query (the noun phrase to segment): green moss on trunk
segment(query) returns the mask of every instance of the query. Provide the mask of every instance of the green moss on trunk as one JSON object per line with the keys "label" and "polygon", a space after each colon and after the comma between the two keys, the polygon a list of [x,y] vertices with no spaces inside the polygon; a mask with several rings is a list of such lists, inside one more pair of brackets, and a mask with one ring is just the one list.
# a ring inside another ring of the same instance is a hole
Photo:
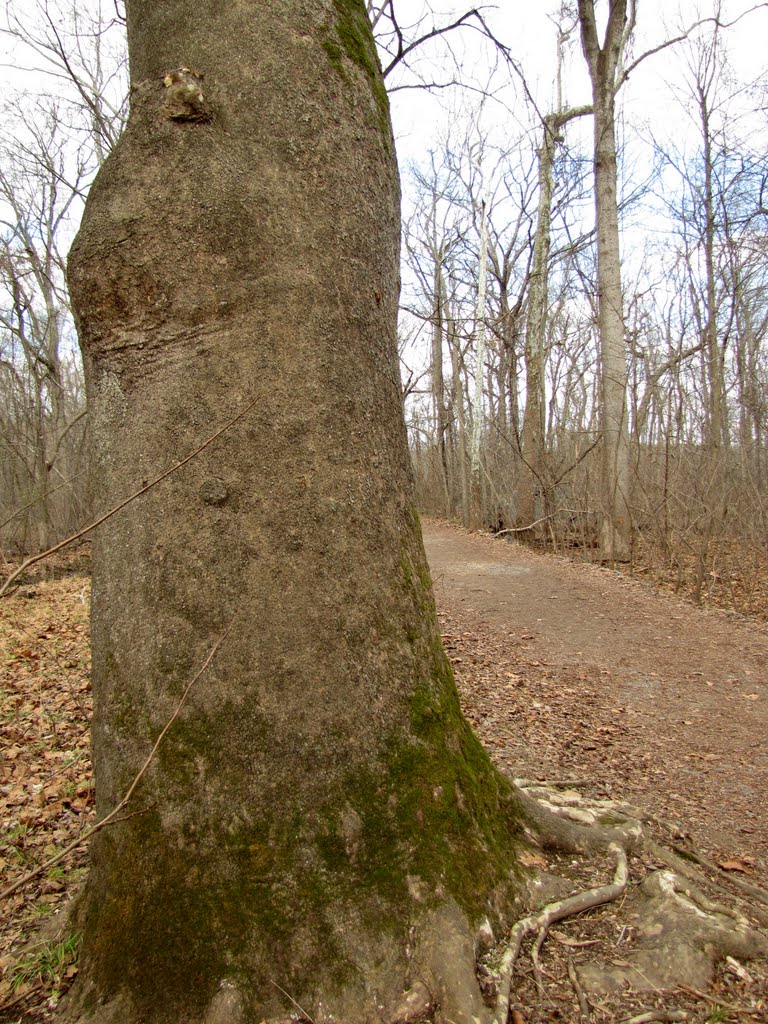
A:
{"label": "green moss on trunk", "polygon": [[[253,1000],[252,1013],[264,1014],[270,1008],[272,979],[279,977],[284,988],[306,995],[314,972],[341,989],[349,981],[350,961],[336,937],[339,920],[348,917],[374,933],[390,932],[404,943],[413,921],[402,908],[416,906],[426,913],[452,897],[473,924],[489,913],[489,896],[509,888],[515,873],[519,811],[510,786],[496,771],[462,715],[450,665],[440,647],[436,645],[428,678],[411,694],[407,728],[384,737],[376,764],[351,769],[342,785],[318,806],[306,808],[283,793],[272,807],[254,808],[251,820],[205,832],[198,827],[171,831],[152,807],[97,839],[96,872],[101,854],[124,865],[106,901],[90,911],[88,956],[110,974],[99,977],[99,991],[116,996],[127,985],[140,1011],[155,1021],[160,1002],[170,1023],[194,1004],[202,1014],[223,978],[232,978]],[[175,788],[188,789],[196,760],[227,757],[212,738],[229,732],[219,721],[181,721],[158,765],[167,779],[171,817]],[[98,946],[118,931],[131,938],[122,950],[104,955]],[[231,718],[232,710],[222,709],[222,718]]]}
{"label": "green moss on trunk", "polygon": [[335,39],[326,38],[322,45],[331,63],[341,77],[346,79],[346,72],[343,60],[344,55],[364,73],[370,85],[378,116],[378,125],[388,147],[390,142],[389,102],[370,25],[363,0],[334,0],[336,18],[334,27]]}

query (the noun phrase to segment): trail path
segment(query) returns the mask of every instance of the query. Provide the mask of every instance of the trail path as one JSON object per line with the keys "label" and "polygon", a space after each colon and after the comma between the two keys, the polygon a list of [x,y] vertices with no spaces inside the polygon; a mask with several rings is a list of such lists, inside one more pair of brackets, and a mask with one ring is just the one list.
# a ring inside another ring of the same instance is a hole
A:
{"label": "trail path", "polygon": [[520,546],[427,520],[424,535],[446,647],[454,663],[467,714],[500,765],[526,777],[581,780],[612,795],[632,799],[654,813],[678,824],[707,855],[739,865],[764,883],[768,878],[768,626],[723,612],[699,609],[607,569],[535,553]]}

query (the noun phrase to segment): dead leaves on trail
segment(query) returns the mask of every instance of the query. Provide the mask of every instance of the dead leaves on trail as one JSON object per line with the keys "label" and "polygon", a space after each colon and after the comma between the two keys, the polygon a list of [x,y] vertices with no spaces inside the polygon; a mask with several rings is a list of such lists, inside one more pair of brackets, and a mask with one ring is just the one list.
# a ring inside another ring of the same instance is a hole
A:
{"label": "dead leaves on trail", "polygon": [[[587,782],[593,794],[613,793],[654,807],[654,813],[675,825],[680,840],[687,840],[689,828],[699,848],[707,848],[725,872],[764,875],[768,861],[754,862],[732,840],[749,835],[751,847],[765,846],[763,821],[759,801],[742,808],[736,805],[722,823],[732,834],[726,848],[710,845],[700,825],[712,818],[710,794],[719,792],[722,785],[723,755],[706,748],[712,737],[703,731],[701,717],[673,719],[667,709],[673,703],[662,679],[649,669],[633,683],[641,691],[641,700],[626,683],[618,686],[610,670],[590,660],[551,665],[541,656],[547,637],[487,624],[476,610],[443,607],[438,610],[445,648],[453,665],[465,715],[501,770],[512,776]],[[729,754],[731,760],[745,769],[743,786],[750,787],[753,766],[739,755]],[[736,678],[729,685],[736,693],[742,688]],[[685,729],[685,743],[675,735]]]}
{"label": "dead leaves on trail", "polygon": [[744,873],[745,874],[754,874],[754,859],[746,857],[744,858],[730,858],[726,860],[718,862],[718,866],[724,871]]}
{"label": "dead leaves on trail", "polygon": [[[0,861],[0,890],[59,852],[92,823],[93,800],[88,730],[90,715],[90,681],[88,612],[90,585],[86,577],[74,576],[22,589],[0,602]],[[21,979],[16,971],[20,950],[45,919],[53,916],[69,897],[83,873],[86,850],[76,850],[66,864],[50,869],[45,875],[7,900],[2,909],[4,925],[0,931],[0,1005],[40,986],[32,979]]]}

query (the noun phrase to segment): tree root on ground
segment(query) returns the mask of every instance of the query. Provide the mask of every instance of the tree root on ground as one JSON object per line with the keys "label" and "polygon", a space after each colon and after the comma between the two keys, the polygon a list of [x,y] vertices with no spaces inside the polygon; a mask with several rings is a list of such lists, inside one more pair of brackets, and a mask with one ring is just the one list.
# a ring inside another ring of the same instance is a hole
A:
{"label": "tree root on ground", "polygon": [[554,922],[614,900],[624,893],[628,879],[628,864],[626,852],[619,845],[612,843],[610,847],[616,858],[616,867],[612,884],[589,890],[551,904],[535,915],[531,915],[517,922],[511,931],[506,950],[502,957],[497,971],[498,987],[495,1010],[496,1014],[494,1024],[506,1024],[509,1008],[513,968],[525,936],[533,932],[538,932],[541,940],[538,944],[540,948],[547,931]]}
{"label": "tree root on ground", "polygon": [[[557,785],[517,781],[529,827],[529,839],[543,850],[572,855],[610,851],[615,860],[614,878],[610,883],[558,899],[515,923],[503,945],[478,965],[478,978],[492,1009],[491,1024],[508,1024],[515,968],[526,936],[535,935],[529,958],[539,994],[543,994],[540,954],[551,924],[623,897],[628,901],[622,912],[628,921],[618,941],[629,931],[631,938],[621,949],[621,960],[576,964],[568,957],[567,972],[578,1003],[578,1018],[585,1024],[590,1020],[589,995],[626,992],[683,990],[701,995],[710,983],[716,961],[730,958],[747,959],[768,956],[768,937],[731,906],[703,894],[702,886],[714,886],[729,897],[726,883],[733,883],[750,898],[749,914],[762,925],[766,914],[754,903],[768,904],[768,893],[732,877],[723,879],[718,867],[700,855],[664,847],[646,837],[641,821],[663,824],[631,806],[604,799],[587,802],[572,784],[562,791]],[[626,1019],[634,1024],[688,1020],[688,1014],[680,1009],[655,1008]],[[652,864],[664,864],[665,870],[653,870],[630,890],[628,855],[635,854]],[[757,1008],[738,1008],[746,1015],[758,1016],[767,1012],[763,1003]],[[705,876],[699,867],[715,873],[714,880]],[[557,877],[547,875],[550,888]]]}

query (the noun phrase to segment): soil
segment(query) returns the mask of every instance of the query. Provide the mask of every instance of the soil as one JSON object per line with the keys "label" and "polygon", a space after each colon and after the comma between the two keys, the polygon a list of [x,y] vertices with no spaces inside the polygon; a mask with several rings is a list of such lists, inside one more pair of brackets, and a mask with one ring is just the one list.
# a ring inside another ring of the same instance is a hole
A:
{"label": "soil", "polygon": [[424,535],[446,647],[454,664],[467,714],[499,765],[519,777],[574,781],[641,805],[674,824],[678,838],[745,879],[768,881],[768,628],[764,623],[723,611],[697,608],[610,569],[537,553],[515,543],[430,520],[424,524]]}

